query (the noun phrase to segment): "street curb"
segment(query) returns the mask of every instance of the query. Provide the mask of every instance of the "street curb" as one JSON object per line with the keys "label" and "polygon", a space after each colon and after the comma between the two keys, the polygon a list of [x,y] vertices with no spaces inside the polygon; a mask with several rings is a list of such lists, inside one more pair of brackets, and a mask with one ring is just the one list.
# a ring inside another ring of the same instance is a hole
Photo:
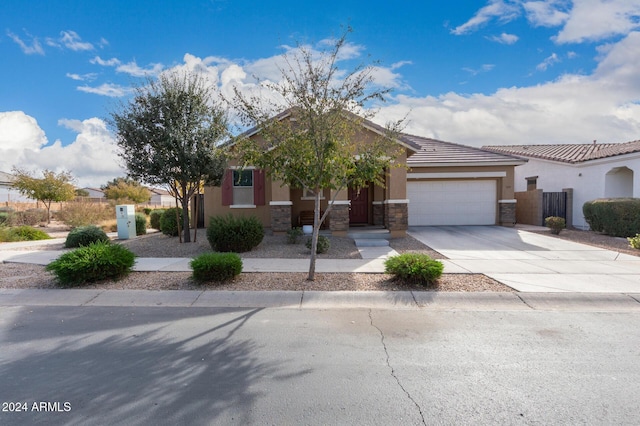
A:
{"label": "street curb", "polygon": [[192,290],[104,290],[82,289],[0,289],[0,306],[66,306],[85,307],[89,306],[130,307],[232,308],[316,309],[356,309],[437,311],[442,310],[469,311],[529,311],[640,312],[640,294],[584,293],[531,293],[489,292],[467,293],[459,292],[397,291],[242,291]]}

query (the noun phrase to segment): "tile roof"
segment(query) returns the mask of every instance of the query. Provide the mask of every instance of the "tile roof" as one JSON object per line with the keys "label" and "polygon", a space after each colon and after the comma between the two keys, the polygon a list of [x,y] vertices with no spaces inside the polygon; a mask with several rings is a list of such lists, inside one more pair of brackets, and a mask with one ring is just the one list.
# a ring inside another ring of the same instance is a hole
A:
{"label": "tile roof", "polygon": [[479,148],[412,135],[406,134],[402,134],[402,138],[409,140],[422,148],[419,151],[408,158],[407,163],[410,167],[419,164],[432,165],[467,164],[484,163],[521,164],[526,161],[512,155],[494,152]]}
{"label": "tile roof", "polygon": [[498,153],[507,154],[524,157],[544,159],[554,161],[574,164],[592,160],[610,157],[632,153],[640,152],[640,140],[623,143],[602,143],[580,144],[527,145],[486,146],[482,148]]}

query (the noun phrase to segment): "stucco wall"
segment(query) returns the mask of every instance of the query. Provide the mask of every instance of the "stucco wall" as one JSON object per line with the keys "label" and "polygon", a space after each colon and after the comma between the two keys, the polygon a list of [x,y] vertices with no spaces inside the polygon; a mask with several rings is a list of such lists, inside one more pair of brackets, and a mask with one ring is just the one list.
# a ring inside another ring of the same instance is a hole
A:
{"label": "stucco wall", "polygon": [[515,191],[526,191],[526,177],[537,176],[537,189],[541,189],[547,192],[559,192],[566,188],[573,188],[573,226],[580,229],[588,229],[588,225],[584,219],[582,212],[582,206],[586,201],[605,197],[605,175],[612,169],[618,167],[627,167],[633,171],[633,197],[640,197],[640,153],[627,155],[575,164],[566,164],[530,158],[527,164],[515,167]]}

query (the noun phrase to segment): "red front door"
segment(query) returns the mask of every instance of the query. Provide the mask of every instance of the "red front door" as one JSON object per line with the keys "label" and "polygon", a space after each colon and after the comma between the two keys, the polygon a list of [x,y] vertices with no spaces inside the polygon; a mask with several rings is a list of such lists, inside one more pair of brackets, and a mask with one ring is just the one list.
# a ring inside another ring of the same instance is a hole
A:
{"label": "red front door", "polygon": [[358,190],[352,188],[348,188],[348,196],[350,201],[349,220],[350,224],[368,224],[368,189],[366,188]]}

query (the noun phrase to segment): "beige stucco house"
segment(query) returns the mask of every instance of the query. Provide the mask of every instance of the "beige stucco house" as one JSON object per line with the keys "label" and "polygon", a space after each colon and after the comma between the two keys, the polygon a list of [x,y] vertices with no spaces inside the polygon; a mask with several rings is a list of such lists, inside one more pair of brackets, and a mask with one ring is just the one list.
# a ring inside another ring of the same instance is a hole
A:
{"label": "beige stucco house", "polygon": [[[359,191],[347,189],[335,194],[327,189],[323,195],[321,210],[326,209],[330,201],[336,196],[325,226],[335,235],[346,235],[350,227],[371,225],[386,227],[394,238],[404,236],[408,226],[441,225],[497,225],[512,226],[515,222],[514,167],[525,162],[519,158],[467,146],[401,133],[394,141],[402,148],[394,161],[407,167],[394,167],[386,170],[384,187],[372,185]],[[314,200],[302,189],[292,188],[277,181],[272,181],[264,170],[248,168],[240,169],[231,165],[227,171],[221,187],[206,187],[204,193],[205,224],[211,216],[231,214],[257,216],[264,226],[276,232],[283,232],[307,222],[314,207]],[[385,130],[381,127],[365,119],[358,137],[360,142]],[[259,132],[254,130],[248,137],[259,137]]]}

